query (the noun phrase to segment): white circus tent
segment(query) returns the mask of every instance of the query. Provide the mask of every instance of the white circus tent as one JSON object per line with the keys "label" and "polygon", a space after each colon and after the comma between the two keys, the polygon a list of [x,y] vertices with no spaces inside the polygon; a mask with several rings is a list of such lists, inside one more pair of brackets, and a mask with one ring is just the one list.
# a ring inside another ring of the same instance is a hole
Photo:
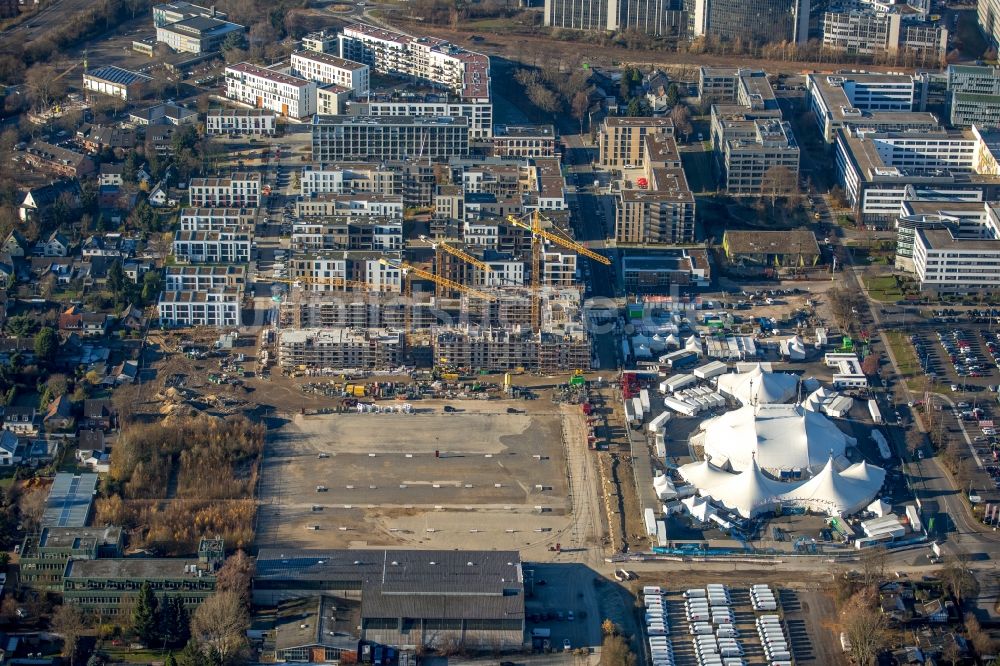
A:
{"label": "white circus tent", "polygon": [[788,489],[789,485],[772,479],[766,476],[752,458],[750,468],[740,474],[730,475],[729,479],[706,490],[715,501],[745,517],[753,517],[761,513],[772,510],[779,505],[779,497]]}
{"label": "white circus tent", "polygon": [[755,405],[787,402],[795,397],[798,380],[797,376],[786,373],[777,373],[766,371],[758,364],[748,372],[720,376],[718,383],[718,391],[725,396],[736,400],[745,405]]}
{"label": "white circus tent", "polygon": [[733,475],[712,464],[707,459],[702,461],[689,463],[679,467],[677,471],[686,482],[702,490],[710,491],[710,489],[721,483],[727,482]]}
{"label": "white circus tent", "polygon": [[867,506],[880,490],[885,477],[885,470],[862,463],[854,464],[842,473],[836,470],[832,455],[822,470],[810,479],[785,492],[780,498],[782,504],[800,506],[808,510],[833,516],[840,516],[852,514]]}

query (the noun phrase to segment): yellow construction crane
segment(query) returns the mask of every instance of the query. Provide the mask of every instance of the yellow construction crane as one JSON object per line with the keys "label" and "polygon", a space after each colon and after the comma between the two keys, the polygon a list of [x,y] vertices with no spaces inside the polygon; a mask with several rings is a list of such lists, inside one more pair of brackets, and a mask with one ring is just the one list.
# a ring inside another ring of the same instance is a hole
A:
{"label": "yellow construction crane", "polygon": [[[401,270],[405,274],[413,275],[423,279],[426,279],[438,285],[464,293],[472,297],[490,301],[494,301],[498,299],[493,295],[479,290],[419,268],[405,262],[399,261],[392,261],[385,259],[379,259],[379,263],[383,265]],[[403,281],[408,283],[408,279]]]}
{"label": "yellow construction crane", "polygon": [[445,252],[483,271],[490,271],[492,267],[470,254],[456,247],[450,245],[444,241],[436,241],[421,235],[420,240],[427,242],[435,249]]}
{"label": "yellow construction crane", "polygon": [[531,213],[531,225],[512,215],[507,215],[507,220],[511,225],[529,231],[532,235],[532,278],[531,321],[532,329],[536,332],[541,331],[541,248],[542,240],[547,240],[555,244],[606,265],[611,265],[611,260],[604,256],[597,253],[574,241],[562,237],[542,229],[541,224],[543,217],[537,210]]}
{"label": "yellow construction crane", "polygon": [[364,282],[348,280],[336,277],[307,277],[303,276],[295,278],[269,278],[265,281],[294,285],[317,284],[331,285],[345,288],[353,288],[367,291],[371,289],[371,285]]}

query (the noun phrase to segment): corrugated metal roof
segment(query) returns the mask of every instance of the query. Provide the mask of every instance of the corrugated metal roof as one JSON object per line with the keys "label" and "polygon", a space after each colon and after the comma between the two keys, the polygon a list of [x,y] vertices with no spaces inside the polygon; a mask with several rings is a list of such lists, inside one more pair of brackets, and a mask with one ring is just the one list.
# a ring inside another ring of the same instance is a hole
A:
{"label": "corrugated metal roof", "polygon": [[116,84],[128,86],[137,83],[143,83],[153,80],[149,76],[140,73],[109,65],[85,72],[85,76],[105,81]]}
{"label": "corrugated metal roof", "polygon": [[98,474],[83,474],[75,475],[68,473],[58,473],[50,489],[41,523],[42,527],[83,527],[86,523],[96,489],[98,478]]}

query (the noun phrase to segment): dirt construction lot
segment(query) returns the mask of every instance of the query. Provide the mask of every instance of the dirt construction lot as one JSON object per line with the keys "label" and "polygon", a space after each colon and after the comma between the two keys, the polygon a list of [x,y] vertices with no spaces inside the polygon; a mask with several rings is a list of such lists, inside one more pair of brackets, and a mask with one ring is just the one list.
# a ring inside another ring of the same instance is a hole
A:
{"label": "dirt construction lot", "polygon": [[568,529],[571,515],[563,437],[563,416],[555,405],[535,403],[529,413],[507,414],[507,401],[460,401],[460,413],[443,413],[441,404],[421,400],[416,414],[360,414],[296,415],[269,437],[260,489],[258,544],[329,548],[391,545],[436,548],[520,548],[557,540]]}

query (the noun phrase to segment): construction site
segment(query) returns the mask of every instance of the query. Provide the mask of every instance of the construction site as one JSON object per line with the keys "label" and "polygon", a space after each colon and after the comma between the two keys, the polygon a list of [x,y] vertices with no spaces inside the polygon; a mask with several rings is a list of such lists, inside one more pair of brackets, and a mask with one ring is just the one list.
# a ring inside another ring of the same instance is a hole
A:
{"label": "construction site", "polygon": [[[611,260],[573,241],[537,211],[525,220],[508,215],[505,225],[525,236],[530,246],[530,267],[525,280],[525,259],[472,249],[463,241],[420,238],[433,253],[430,270],[386,254],[359,260],[351,279],[315,275],[315,267],[347,260],[346,253],[332,253],[322,261],[315,257],[293,263],[291,276],[274,280],[291,285],[279,306],[273,356],[282,372],[295,375],[327,374],[345,370],[388,371],[402,366],[497,372],[519,369],[547,373],[568,369],[590,370],[593,354],[582,311],[582,296],[577,277],[578,255],[608,265]],[[432,290],[415,289],[415,284],[431,284]],[[378,270],[378,281],[370,275]]]}

